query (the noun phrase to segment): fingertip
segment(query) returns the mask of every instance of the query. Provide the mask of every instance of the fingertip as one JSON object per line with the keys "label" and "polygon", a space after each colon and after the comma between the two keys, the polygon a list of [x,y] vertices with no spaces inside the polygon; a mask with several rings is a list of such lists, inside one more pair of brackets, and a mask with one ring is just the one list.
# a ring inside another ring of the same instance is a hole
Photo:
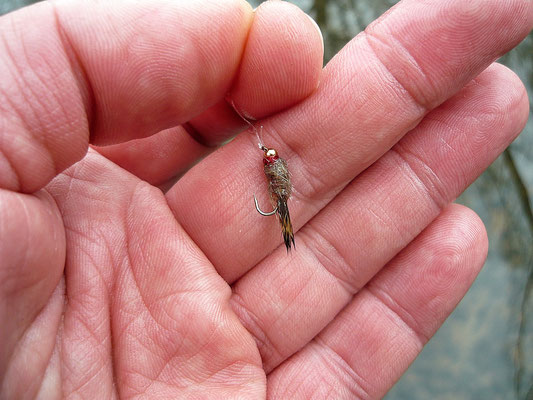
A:
{"label": "fingertip", "polygon": [[529,117],[529,100],[527,90],[521,80],[516,73],[504,65],[498,63],[494,63],[475,79],[477,82],[492,88],[491,93],[493,93],[496,100],[494,103],[496,112],[501,115],[502,119],[514,124],[514,128],[512,131],[514,134],[513,140],[523,130]]}
{"label": "fingertip", "polygon": [[230,97],[243,113],[255,119],[261,118],[284,109],[302,100],[309,95],[317,88],[323,63],[323,41],[320,30],[314,21],[295,5],[285,2],[269,2],[261,4],[255,11],[255,18],[249,33],[247,45],[238,77],[231,91]]}
{"label": "fingertip", "polygon": [[321,42],[322,54],[324,51],[324,38],[320,27],[316,21],[309,15],[307,13],[307,16],[312,23],[315,28],[320,36]]}
{"label": "fingertip", "polygon": [[[409,279],[416,282],[405,291],[419,300],[420,304],[429,303],[431,299],[441,305],[436,308],[444,308],[450,311],[464,295],[480,271],[486,259],[488,246],[488,241],[484,225],[474,211],[462,205],[452,204],[446,208],[432,224],[408,247],[400,258],[404,260],[397,265],[411,264],[420,266],[420,271],[414,271]],[[430,307],[427,311],[430,316],[429,320],[434,320],[434,308]],[[425,332],[429,338],[433,331]],[[429,324],[435,329],[435,325]]]}
{"label": "fingertip", "polygon": [[476,275],[483,265],[488,253],[488,237],[485,225],[477,213],[468,207],[457,203],[451,203],[443,212],[440,218],[447,219],[450,226],[450,233],[449,237],[451,242],[453,242],[460,252],[470,257],[472,261],[469,265],[474,267]]}

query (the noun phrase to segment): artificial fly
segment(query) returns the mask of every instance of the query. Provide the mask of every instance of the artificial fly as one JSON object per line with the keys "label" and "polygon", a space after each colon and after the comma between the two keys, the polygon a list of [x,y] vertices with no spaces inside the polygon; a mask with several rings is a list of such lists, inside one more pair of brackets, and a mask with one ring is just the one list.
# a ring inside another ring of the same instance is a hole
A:
{"label": "artificial fly", "polygon": [[256,209],[262,216],[268,216],[276,214],[281,225],[284,242],[288,252],[291,248],[291,241],[293,246],[295,245],[294,240],[294,235],[288,207],[287,202],[291,194],[292,189],[290,172],[289,172],[286,161],[279,157],[275,149],[269,149],[261,145],[264,155],[263,159],[264,167],[264,172],[270,185],[268,186],[271,202],[275,210],[268,212],[264,212],[260,209],[255,194],[254,199]]}
{"label": "artificial fly", "polygon": [[246,123],[250,125],[258,140],[258,146],[264,153],[263,158],[264,170],[268,183],[268,189],[273,209],[271,212],[265,212],[260,209],[257,199],[254,194],[254,201],[256,210],[263,216],[269,216],[276,215],[279,221],[281,226],[284,243],[288,253],[293,246],[295,248],[294,235],[287,202],[292,192],[291,175],[288,169],[287,163],[284,159],[280,158],[276,150],[265,146],[263,144],[256,128],[253,124],[240,113],[232,102],[232,105],[235,111]]}

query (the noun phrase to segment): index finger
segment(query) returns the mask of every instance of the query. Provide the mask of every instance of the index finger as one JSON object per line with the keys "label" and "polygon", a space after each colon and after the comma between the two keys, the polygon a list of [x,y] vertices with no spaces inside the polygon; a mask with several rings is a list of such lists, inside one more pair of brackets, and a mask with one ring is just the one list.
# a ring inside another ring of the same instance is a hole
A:
{"label": "index finger", "polygon": [[[293,199],[289,201],[294,226],[301,227],[344,188],[353,178],[380,157],[421,120],[427,112],[443,102],[527,35],[533,22],[533,3],[526,0],[428,1],[404,0],[353,40],[328,64],[323,73],[319,89],[301,104],[284,113],[264,121],[264,141],[266,146],[275,148],[288,162],[293,174]],[[252,194],[267,192],[259,150],[252,135],[242,135],[197,165],[166,194],[176,217],[226,280],[233,282],[281,243],[281,236],[276,222],[259,216],[253,207]]]}

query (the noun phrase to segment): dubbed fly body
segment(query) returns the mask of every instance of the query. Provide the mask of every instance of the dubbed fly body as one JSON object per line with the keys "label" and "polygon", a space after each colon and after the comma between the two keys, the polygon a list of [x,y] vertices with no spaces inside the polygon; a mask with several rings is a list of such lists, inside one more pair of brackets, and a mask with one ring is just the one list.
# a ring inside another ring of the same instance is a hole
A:
{"label": "dubbed fly body", "polygon": [[262,215],[267,216],[277,214],[279,220],[281,225],[284,242],[288,252],[294,244],[294,235],[287,202],[291,194],[292,189],[290,172],[288,170],[286,161],[279,157],[276,150],[267,148],[262,146],[264,153],[263,161],[264,165],[264,171],[269,184],[269,193],[274,210],[268,213],[261,211],[254,196],[255,203],[257,211]]}

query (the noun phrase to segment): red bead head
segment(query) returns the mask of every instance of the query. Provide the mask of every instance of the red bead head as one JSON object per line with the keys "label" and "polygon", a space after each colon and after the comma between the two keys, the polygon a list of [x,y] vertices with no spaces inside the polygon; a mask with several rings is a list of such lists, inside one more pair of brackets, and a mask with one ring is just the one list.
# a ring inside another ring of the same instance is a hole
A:
{"label": "red bead head", "polygon": [[265,165],[270,165],[274,163],[275,161],[279,159],[279,157],[276,150],[274,149],[265,149],[264,155],[263,162]]}

